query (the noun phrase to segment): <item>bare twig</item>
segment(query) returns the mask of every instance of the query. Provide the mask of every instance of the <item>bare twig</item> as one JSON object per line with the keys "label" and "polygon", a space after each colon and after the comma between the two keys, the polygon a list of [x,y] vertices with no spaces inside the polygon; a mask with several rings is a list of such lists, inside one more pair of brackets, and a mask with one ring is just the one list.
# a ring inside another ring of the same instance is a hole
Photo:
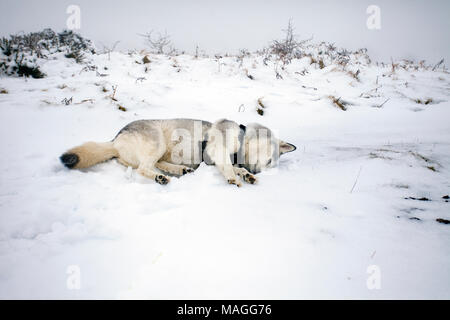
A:
{"label": "bare twig", "polygon": [[358,172],[357,176],[353,185],[350,191],[350,193],[352,193],[358,181],[362,168],[362,166],[360,166],[360,168]]}
{"label": "bare twig", "polygon": [[110,60],[110,53],[114,51],[116,47],[120,42],[121,41],[117,41],[115,42],[111,45],[106,45],[102,44],[103,48],[103,52],[107,54],[108,54],[108,60]]}
{"label": "bare twig", "polygon": [[[156,51],[156,53],[160,54],[164,54],[165,53],[165,49],[170,47],[172,42],[171,43],[170,35],[167,34],[166,30],[164,34],[159,33],[158,32],[154,38],[153,34],[153,30],[144,34],[140,34],[144,39],[147,45],[152,49]],[[172,50],[173,52],[173,47]]]}
{"label": "bare twig", "polygon": [[289,20],[287,28],[282,30],[285,34],[284,39],[280,40],[274,40],[272,44],[269,49],[272,54],[276,55],[281,62],[285,65],[290,63],[294,58],[298,58],[301,54],[300,50],[301,46],[312,39],[312,38],[300,41],[296,41],[296,34],[295,36],[292,20]]}
{"label": "bare twig", "polygon": [[433,67],[432,71],[435,71],[438,67],[444,63],[444,59],[442,59]]}
{"label": "bare twig", "polygon": [[113,92],[111,96],[110,95],[111,100],[116,101],[118,100],[115,98],[116,91],[118,87],[118,85],[112,85]]}
{"label": "bare twig", "polygon": [[387,100],[382,103],[382,104],[378,106],[380,108],[390,100],[390,98],[387,99]]}
{"label": "bare twig", "polygon": [[109,76],[107,75],[109,74],[98,73],[100,72],[96,71],[96,76],[103,77]]}
{"label": "bare twig", "polygon": [[61,102],[63,104],[68,105],[72,104],[73,100],[73,97],[69,98],[71,99],[64,98]]}

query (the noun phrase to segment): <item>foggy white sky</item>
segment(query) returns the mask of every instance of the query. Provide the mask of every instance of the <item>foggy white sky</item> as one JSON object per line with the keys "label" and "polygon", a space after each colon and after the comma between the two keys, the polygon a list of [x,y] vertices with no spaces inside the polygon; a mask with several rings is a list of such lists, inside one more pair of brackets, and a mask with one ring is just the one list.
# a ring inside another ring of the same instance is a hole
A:
{"label": "foggy white sky", "polygon": [[[35,31],[49,26],[58,32],[66,27],[67,14],[65,9],[72,4],[80,5],[81,11],[81,29],[77,31],[94,41],[97,47],[101,49],[101,43],[110,44],[117,40],[121,41],[117,49],[138,48],[145,47],[143,40],[137,34],[152,30],[168,31],[177,49],[194,52],[196,44],[209,53],[237,52],[241,48],[253,50],[263,47],[273,39],[281,36],[281,29],[285,27],[290,17],[293,21],[298,35],[302,38],[308,38],[313,34],[316,41],[330,41],[339,46],[355,49],[366,46],[374,60],[390,60],[390,57],[425,59],[432,63],[444,58],[449,66],[450,58],[450,1],[446,0],[306,0],[250,1],[226,0],[192,0],[188,1],[174,0],[155,1],[151,0],[130,0],[126,1],[104,0],[38,0],[0,0],[0,35],[3,36],[21,31]],[[366,25],[367,16],[366,9],[371,3],[381,7],[381,30],[369,30]]]}

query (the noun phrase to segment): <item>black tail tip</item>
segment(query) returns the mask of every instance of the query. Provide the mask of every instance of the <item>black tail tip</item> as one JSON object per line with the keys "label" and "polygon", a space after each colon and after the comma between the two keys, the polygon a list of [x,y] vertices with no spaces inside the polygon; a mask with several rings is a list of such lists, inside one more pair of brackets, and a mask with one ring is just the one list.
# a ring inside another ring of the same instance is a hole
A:
{"label": "black tail tip", "polygon": [[61,156],[60,157],[61,162],[68,168],[70,169],[74,168],[79,161],[79,159],[78,155],[71,153],[66,153]]}

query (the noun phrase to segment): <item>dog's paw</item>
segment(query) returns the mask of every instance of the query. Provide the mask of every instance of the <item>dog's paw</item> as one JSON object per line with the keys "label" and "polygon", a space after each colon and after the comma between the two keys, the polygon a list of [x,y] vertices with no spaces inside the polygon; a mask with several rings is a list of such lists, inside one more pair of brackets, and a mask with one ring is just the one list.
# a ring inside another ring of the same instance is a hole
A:
{"label": "dog's paw", "polygon": [[193,173],[195,170],[193,168],[189,167],[185,166],[187,167],[183,167],[181,175],[184,175],[188,173]]}
{"label": "dog's paw", "polygon": [[257,179],[253,174],[247,173],[241,177],[245,180],[244,181],[250,184],[253,184],[257,183]]}
{"label": "dog's paw", "polygon": [[170,178],[166,176],[162,175],[158,175],[155,177],[155,181],[160,184],[163,185],[165,185],[169,183],[170,182]]}
{"label": "dog's paw", "polygon": [[237,187],[241,187],[242,185],[242,183],[238,180],[240,179],[235,178],[231,178],[226,181],[230,184],[233,184],[237,186]]}
{"label": "dog's paw", "polygon": [[246,170],[239,170],[237,173],[237,175],[243,179],[246,182],[250,184],[254,184],[257,183],[257,179],[254,175],[250,173]]}

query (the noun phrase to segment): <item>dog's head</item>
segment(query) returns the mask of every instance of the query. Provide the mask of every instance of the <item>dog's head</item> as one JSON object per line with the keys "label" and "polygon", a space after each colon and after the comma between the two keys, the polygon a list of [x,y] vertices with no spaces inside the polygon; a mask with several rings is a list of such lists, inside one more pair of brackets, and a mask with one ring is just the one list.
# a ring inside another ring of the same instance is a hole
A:
{"label": "dog's head", "polygon": [[243,165],[247,170],[254,174],[258,173],[267,168],[275,166],[278,162],[280,155],[297,150],[295,146],[291,144],[278,139],[273,134],[270,129],[259,124],[250,124],[245,127],[244,145],[245,151],[245,162]]}

